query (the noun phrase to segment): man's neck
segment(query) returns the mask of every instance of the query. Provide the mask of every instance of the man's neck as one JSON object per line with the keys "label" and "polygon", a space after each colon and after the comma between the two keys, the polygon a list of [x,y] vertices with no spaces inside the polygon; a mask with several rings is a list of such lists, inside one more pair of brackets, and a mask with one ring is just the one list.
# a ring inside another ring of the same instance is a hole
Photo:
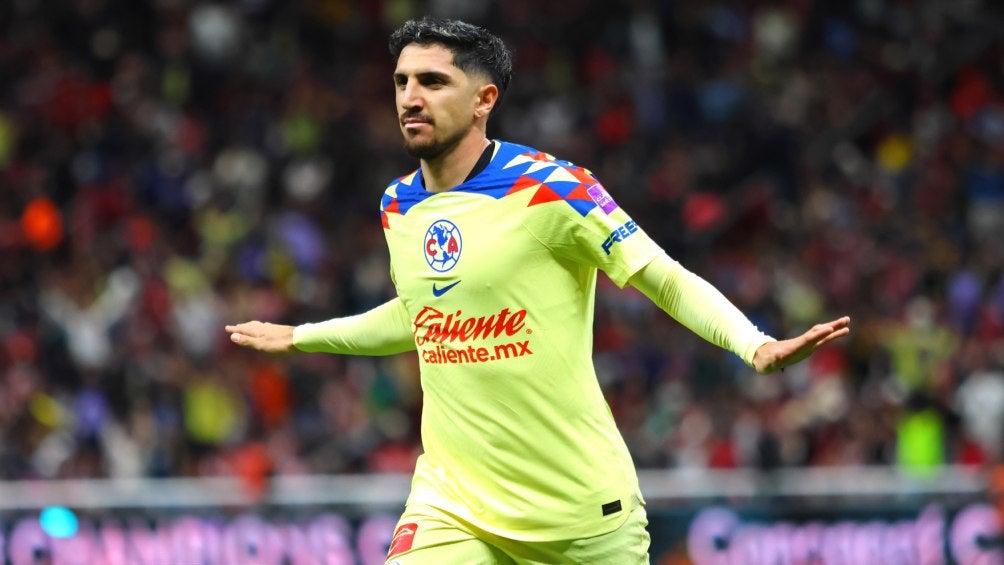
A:
{"label": "man's neck", "polygon": [[428,192],[444,192],[462,184],[490,142],[481,131],[481,135],[471,135],[465,138],[451,151],[446,154],[435,159],[421,161],[424,186]]}

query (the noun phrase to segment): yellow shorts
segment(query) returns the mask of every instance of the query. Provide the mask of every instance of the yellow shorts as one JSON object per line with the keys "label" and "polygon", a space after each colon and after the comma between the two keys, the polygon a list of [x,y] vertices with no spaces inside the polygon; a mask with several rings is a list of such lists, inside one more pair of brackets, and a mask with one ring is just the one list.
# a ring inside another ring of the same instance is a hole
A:
{"label": "yellow shorts", "polygon": [[412,505],[406,508],[395,529],[395,537],[391,544],[386,565],[503,564],[612,564],[621,565],[649,563],[650,536],[647,530],[648,521],[644,506],[639,503],[634,506],[626,522],[614,531],[591,538],[542,542],[529,542],[507,539],[485,531],[451,514],[427,505]]}

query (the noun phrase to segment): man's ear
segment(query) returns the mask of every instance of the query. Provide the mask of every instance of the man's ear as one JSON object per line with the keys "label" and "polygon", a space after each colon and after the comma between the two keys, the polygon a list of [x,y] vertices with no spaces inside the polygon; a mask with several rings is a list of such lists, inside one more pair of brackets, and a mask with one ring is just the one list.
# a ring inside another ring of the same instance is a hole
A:
{"label": "man's ear", "polygon": [[487,83],[478,89],[476,103],[473,115],[477,118],[487,117],[494,107],[499,97],[499,89],[494,83]]}

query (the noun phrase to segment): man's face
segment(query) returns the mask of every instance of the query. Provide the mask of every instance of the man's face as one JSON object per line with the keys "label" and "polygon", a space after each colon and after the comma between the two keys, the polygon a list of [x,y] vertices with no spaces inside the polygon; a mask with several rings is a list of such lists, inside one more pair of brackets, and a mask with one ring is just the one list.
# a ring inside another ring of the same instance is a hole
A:
{"label": "man's face", "polygon": [[488,81],[476,75],[469,75],[453,65],[453,52],[439,44],[422,45],[408,44],[400,53],[394,75],[397,111],[406,149],[413,157],[424,159],[434,159],[457,145],[470,131],[474,122],[481,87]]}

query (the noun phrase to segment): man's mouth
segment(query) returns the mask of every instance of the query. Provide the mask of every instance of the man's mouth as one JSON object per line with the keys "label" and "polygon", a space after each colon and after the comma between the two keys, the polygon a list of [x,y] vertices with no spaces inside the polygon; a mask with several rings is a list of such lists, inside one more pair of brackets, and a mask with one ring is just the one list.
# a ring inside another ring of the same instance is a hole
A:
{"label": "man's mouth", "polygon": [[431,125],[432,121],[427,118],[419,116],[415,116],[411,117],[406,117],[401,120],[402,125],[407,128],[410,127],[416,127],[427,124]]}

